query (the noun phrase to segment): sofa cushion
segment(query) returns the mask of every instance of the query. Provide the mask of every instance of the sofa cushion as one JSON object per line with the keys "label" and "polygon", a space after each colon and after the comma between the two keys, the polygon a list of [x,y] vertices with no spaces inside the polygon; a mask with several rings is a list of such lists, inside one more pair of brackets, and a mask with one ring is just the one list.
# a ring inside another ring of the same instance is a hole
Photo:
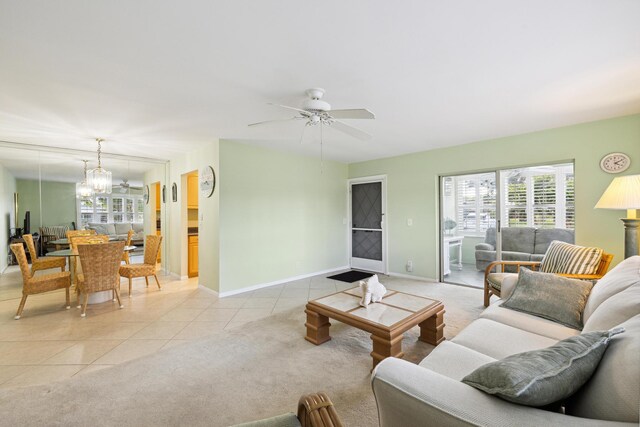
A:
{"label": "sofa cushion", "polygon": [[609,298],[618,293],[630,287],[640,283],[640,256],[634,256],[624,260],[599,280],[593,288],[584,311],[584,322],[588,321],[589,318],[600,305]]}
{"label": "sofa cushion", "polygon": [[540,265],[540,271],[550,273],[581,274],[595,274],[603,254],[603,249],[594,247],[584,247],[553,240]]}
{"label": "sofa cushion", "polygon": [[640,383],[640,363],[638,362],[640,353],[640,314],[625,322],[621,326],[625,328],[625,333],[615,336],[611,341],[607,350],[596,371],[589,381],[566,403],[566,414],[575,416],[596,419],[639,423]]}
{"label": "sofa cushion", "polygon": [[640,314],[640,283],[620,292],[605,300],[589,318],[584,327],[583,331],[606,330],[617,326],[635,316]]}
{"label": "sofa cushion", "polygon": [[502,307],[524,312],[557,322],[570,327],[581,330],[583,326],[582,314],[592,287],[593,282],[567,278],[549,273],[541,273],[522,268],[520,271],[517,284],[510,297],[503,302]]}
{"label": "sofa cushion", "polygon": [[131,224],[132,228],[136,234],[145,232],[144,231],[144,224],[142,223],[133,223]]}
{"label": "sofa cushion", "polygon": [[508,309],[501,306],[503,301],[498,301],[490,306],[481,313],[480,318],[487,319],[550,338],[552,339],[559,340],[578,335],[581,331],[567,327],[556,322],[521,312]]}
{"label": "sofa cushion", "polygon": [[477,319],[464,329],[455,337],[451,341],[486,355],[495,359],[500,359],[513,354],[536,349],[548,347],[556,343],[558,340],[550,338],[523,330],[488,319]]}
{"label": "sofa cushion", "polygon": [[89,223],[88,228],[91,229],[95,230],[97,234],[110,235],[115,235],[115,225],[112,223]]}
{"label": "sofa cushion", "polygon": [[514,227],[508,228],[502,228],[502,250],[505,251],[520,252],[529,254],[534,253],[535,239],[535,228],[527,227]]}
{"label": "sofa cushion", "polygon": [[511,276],[515,274],[513,273],[491,273],[487,275],[487,281],[491,287],[499,291],[500,291],[502,283],[505,277]]}
{"label": "sofa cushion", "polygon": [[444,341],[435,348],[419,365],[423,367],[458,381],[481,366],[497,360],[493,358],[466,347],[457,344],[450,341]]}
{"label": "sofa cushion", "polygon": [[623,332],[622,327],[612,331],[597,331],[586,333],[565,339],[548,348],[516,354],[480,367],[461,380],[466,384],[509,401],[520,404],[539,407],[558,402],[574,394],[592,375],[604,354],[610,340],[613,336]]}
{"label": "sofa cushion", "polygon": [[530,261],[539,262],[541,262],[544,258],[544,254],[531,254],[530,257]]}
{"label": "sofa cushion", "polygon": [[541,228],[536,230],[535,237],[534,254],[543,255],[546,253],[552,241],[556,240],[572,244],[575,242],[574,234],[574,230],[554,228],[548,229]]}
{"label": "sofa cushion", "polygon": [[132,227],[131,223],[115,223],[115,234],[118,235],[127,235],[128,231],[132,229]]}

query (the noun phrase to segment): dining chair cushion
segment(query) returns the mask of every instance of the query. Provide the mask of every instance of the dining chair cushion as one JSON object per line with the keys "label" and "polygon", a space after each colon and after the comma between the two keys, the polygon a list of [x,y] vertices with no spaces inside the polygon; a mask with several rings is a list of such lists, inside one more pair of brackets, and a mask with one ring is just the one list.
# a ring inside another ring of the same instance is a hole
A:
{"label": "dining chair cushion", "polygon": [[120,266],[119,273],[122,277],[130,278],[148,276],[154,275],[156,272],[156,266],[148,264],[130,264]]}

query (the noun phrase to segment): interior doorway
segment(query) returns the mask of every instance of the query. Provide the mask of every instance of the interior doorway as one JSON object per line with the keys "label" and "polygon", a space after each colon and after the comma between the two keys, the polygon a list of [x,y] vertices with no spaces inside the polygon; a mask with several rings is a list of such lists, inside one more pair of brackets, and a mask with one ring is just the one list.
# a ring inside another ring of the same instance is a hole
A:
{"label": "interior doorway", "polygon": [[[153,202],[151,205],[151,213],[150,217],[151,221],[151,230],[157,235],[162,235],[162,215],[161,215],[163,202],[162,197],[162,191],[160,182],[156,182],[151,184],[150,185],[150,192],[153,196],[151,202]],[[161,264],[162,258],[162,244],[158,251],[158,255],[157,262]]]}
{"label": "interior doorway", "polygon": [[385,222],[386,202],[386,176],[379,176],[349,180],[349,197],[350,235],[349,240],[350,264],[351,268],[387,274],[386,226]]}

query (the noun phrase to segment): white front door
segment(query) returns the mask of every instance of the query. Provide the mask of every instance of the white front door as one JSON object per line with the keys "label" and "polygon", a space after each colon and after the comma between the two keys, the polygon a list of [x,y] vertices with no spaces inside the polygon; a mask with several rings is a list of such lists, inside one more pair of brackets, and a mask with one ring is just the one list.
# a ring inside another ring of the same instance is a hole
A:
{"label": "white front door", "polygon": [[350,264],[352,268],[382,273],[386,273],[386,242],[385,223],[384,219],[386,206],[385,201],[385,183],[384,178],[365,180],[350,180],[350,212],[351,220],[350,239],[351,253]]}

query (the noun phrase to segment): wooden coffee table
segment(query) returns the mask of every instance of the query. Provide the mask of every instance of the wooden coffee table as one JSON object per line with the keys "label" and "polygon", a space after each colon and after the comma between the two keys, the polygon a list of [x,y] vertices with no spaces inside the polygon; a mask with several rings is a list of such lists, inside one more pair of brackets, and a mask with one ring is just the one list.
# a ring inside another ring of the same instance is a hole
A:
{"label": "wooden coffee table", "polygon": [[371,303],[367,308],[359,306],[361,295],[359,286],[307,302],[305,311],[307,315],[305,339],[315,345],[319,345],[331,339],[329,332],[331,318],[370,333],[373,344],[372,358],[374,367],[386,357],[395,357],[402,358],[404,354],[401,347],[404,332],[416,326],[420,326],[420,340],[436,346],[444,340],[444,305],[439,301],[396,291],[388,291],[380,303]]}

